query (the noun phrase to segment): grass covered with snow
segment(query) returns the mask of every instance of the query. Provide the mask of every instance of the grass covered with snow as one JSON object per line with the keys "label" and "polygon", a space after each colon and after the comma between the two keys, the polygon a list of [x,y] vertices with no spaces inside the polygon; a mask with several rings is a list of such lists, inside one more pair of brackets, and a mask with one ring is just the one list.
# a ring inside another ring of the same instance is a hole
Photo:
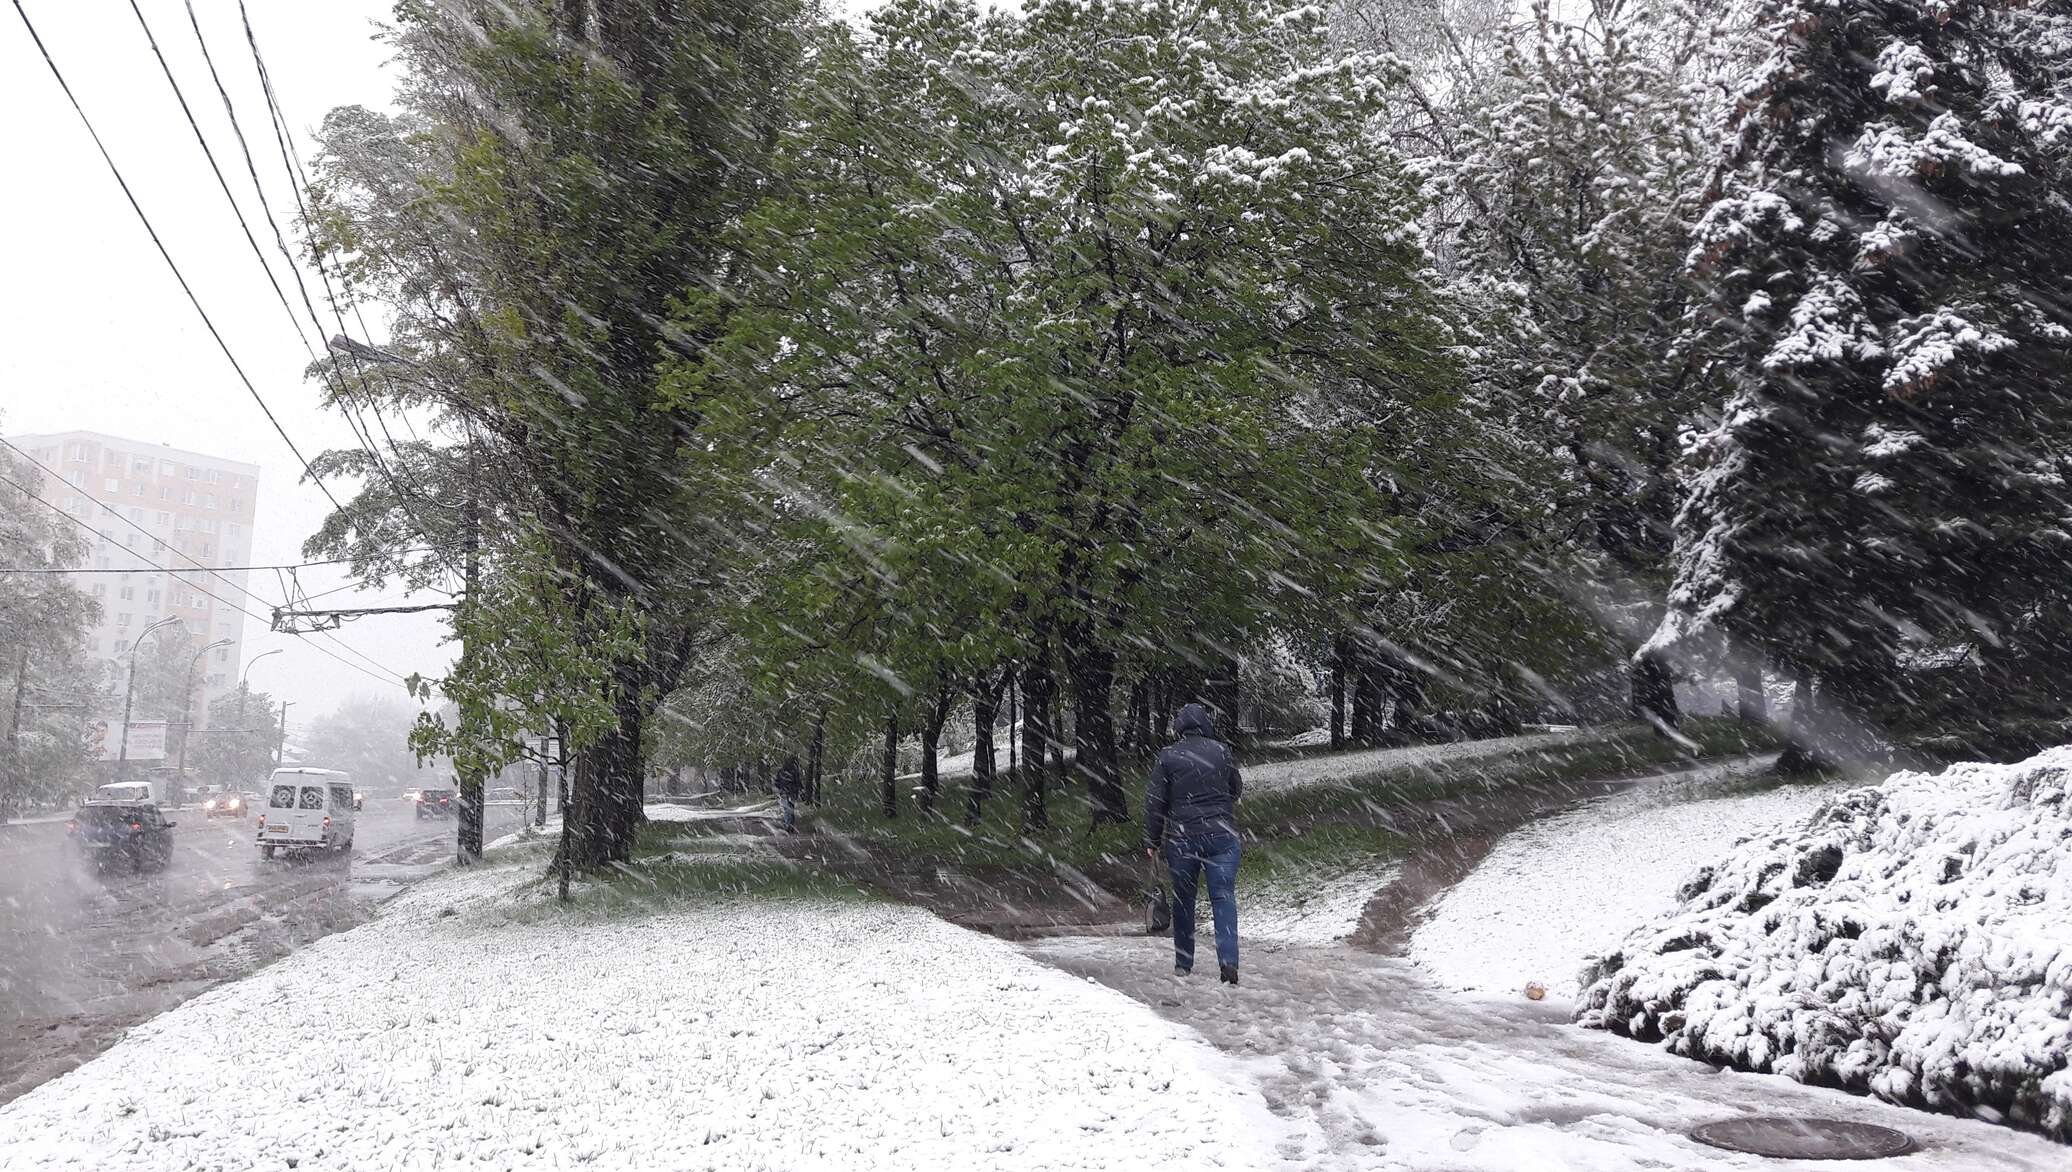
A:
{"label": "grass covered with snow", "polygon": [[2072,748],[2064,746],[2014,765],[1963,764],[1936,775],[1903,771],[1879,785],[1851,790],[1800,829],[1745,842],[1689,878],[1675,907],[1629,936],[1586,991],[1580,1020],[1697,1058],[1865,1091],[1895,1102],[2003,1119],[2072,1141]]}
{"label": "grass covered with snow", "polygon": [[1627,790],[1507,834],[1467,878],[1440,897],[1412,938],[1409,957],[1442,984],[1458,989],[1515,994],[1535,980],[1556,1000],[1574,1000],[1585,962],[1615,950],[1633,925],[1664,913],[1674,905],[1677,886],[1696,866],[1733,846],[1739,839],[1801,821],[1838,792],[1834,786],[1773,786],[1750,790],[1746,780],[1767,761],[1705,768],[1671,778],[1640,781]]}
{"label": "grass covered with snow", "polygon": [[[1337,874],[1315,872],[1303,875],[1283,876],[1258,883],[1252,891],[1240,890],[1240,936],[1291,943],[1321,945],[1344,939],[1357,930],[1364,909],[1376,893],[1391,883],[1399,871],[1394,863],[1379,863]],[[1201,926],[1209,925],[1205,901]]]}
{"label": "grass covered with snow", "polygon": [[1280,1130],[1257,1093],[1235,1081],[1228,1061],[1122,996],[1031,962],[1008,944],[954,928],[917,910],[852,900],[709,898],[634,917],[584,901],[569,910],[548,903],[536,879],[541,852],[513,849],[503,862],[432,880],[394,900],[375,923],[327,939],[142,1026],[101,1057],[0,1109],[0,1166],[13,1170],[495,1168],[1123,1168],[1262,1164]]}

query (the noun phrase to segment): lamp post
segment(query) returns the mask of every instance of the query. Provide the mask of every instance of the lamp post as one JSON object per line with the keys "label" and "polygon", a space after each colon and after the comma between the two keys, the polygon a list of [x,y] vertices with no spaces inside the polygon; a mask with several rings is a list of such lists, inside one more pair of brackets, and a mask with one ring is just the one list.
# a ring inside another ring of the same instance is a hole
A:
{"label": "lamp post", "polygon": [[185,760],[187,745],[191,738],[192,722],[193,677],[199,661],[210,651],[231,645],[232,641],[228,639],[219,639],[206,645],[194,654],[187,670],[183,695],[183,710],[182,733],[176,773],[182,792],[181,801],[185,803],[187,783],[185,771]]}
{"label": "lamp post", "polygon": [[[244,724],[248,694],[248,683],[249,673],[258,661],[272,655],[282,654],[283,649],[278,648],[261,653],[247,663],[240,677],[236,724],[241,746],[245,745],[244,736],[248,730]],[[247,752],[241,748],[238,757],[241,771],[248,780],[252,776],[247,764]]]}
{"label": "lamp post", "polygon": [[169,616],[142,630],[129,649],[129,667],[116,773],[119,779],[127,777],[127,737],[133,702],[135,663],[137,650],[146,637],[158,630],[182,622],[178,616]]}

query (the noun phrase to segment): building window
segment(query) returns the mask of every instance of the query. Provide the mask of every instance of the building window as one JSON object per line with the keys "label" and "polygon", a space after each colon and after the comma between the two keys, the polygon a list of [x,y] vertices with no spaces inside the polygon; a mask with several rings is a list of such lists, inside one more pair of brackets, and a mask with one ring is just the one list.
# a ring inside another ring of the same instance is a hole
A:
{"label": "building window", "polygon": [[142,497],[146,495],[146,487],[141,481],[132,483],[131,491],[133,496]]}
{"label": "building window", "polygon": [[201,471],[193,466],[183,466],[183,474],[186,479],[191,480],[198,479]]}
{"label": "building window", "polygon": [[119,589],[119,597],[124,600],[133,600],[135,596],[135,590],[133,586],[125,585]]}
{"label": "building window", "polygon": [[204,541],[201,545],[201,554],[208,557],[212,552],[212,542]]}
{"label": "building window", "polygon": [[218,648],[215,653],[216,658],[219,663],[227,662],[228,656],[228,648]]}
{"label": "building window", "polygon": [[158,605],[161,599],[161,592],[157,589],[151,589],[147,591],[147,602],[154,607]]}
{"label": "building window", "polygon": [[201,506],[210,510],[215,508],[215,498],[213,494],[205,493],[201,497]]}
{"label": "building window", "polygon": [[96,599],[102,599],[105,595],[105,584],[99,583],[94,583],[91,588],[91,594]]}
{"label": "building window", "polygon": [[160,511],[155,514],[155,525],[162,527],[171,523],[171,516],[169,512],[164,511]]}
{"label": "building window", "polygon": [[239,497],[232,497],[228,507],[231,512],[240,512],[242,508],[242,499]]}
{"label": "building window", "polygon": [[131,471],[133,475],[145,475],[150,473],[153,463],[152,459],[145,457],[135,457],[131,463]]}
{"label": "building window", "polygon": [[207,482],[212,484],[221,482],[222,474],[220,470],[209,470],[206,474],[206,478]]}
{"label": "building window", "polygon": [[117,626],[120,628],[126,628],[130,625],[132,617],[131,613],[127,612],[120,612],[117,617]]}
{"label": "building window", "polygon": [[95,569],[108,569],[108,559],[106,555],[98,555],[95,560]]}
{"label": "building window", "polygon": [[171,500],[172,492],[170,486],[160,486],[158,496],[160,500]]}
{"label": "building window", "polygon": [[108,465],[118,467],[122,464],[123,457],[119,452],[112,450],[106,450],[104,456],[104,462]]}
{"label": "building window", "polygon": [[219,688],[224,684],[225,676],[221,673],[211,673],[207,678],[207,683],[210,688]]}
{"label": "building window", "polygon": [[85,472],[74,470],[66,474],[66,480],[76,488],[85,488]]}

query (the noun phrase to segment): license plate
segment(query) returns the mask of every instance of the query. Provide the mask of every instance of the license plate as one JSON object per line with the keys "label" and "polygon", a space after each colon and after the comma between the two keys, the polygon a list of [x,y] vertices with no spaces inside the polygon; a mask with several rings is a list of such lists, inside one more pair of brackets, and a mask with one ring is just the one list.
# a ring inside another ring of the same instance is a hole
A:
{"label": "license plate", "polygon": [[291,828],[287,826],[275,826],[269,828],[269,833],[273,834],[282,835],[290,833]]}

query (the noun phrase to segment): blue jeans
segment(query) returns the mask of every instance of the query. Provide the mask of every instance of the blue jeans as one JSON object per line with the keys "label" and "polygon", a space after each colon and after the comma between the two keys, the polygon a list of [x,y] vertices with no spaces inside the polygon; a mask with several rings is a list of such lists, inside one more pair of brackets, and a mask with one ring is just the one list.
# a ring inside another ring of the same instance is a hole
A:
{"label": "blue jeans", "polygon": [[780,795],[780,800],[782,815],[782,829],[788,832],[796,830],[796,798],[788,795]]}
{"label": "blue jeans", "polygon": [[1218,830],[1199,835],[1169,838],[1164,849],[1172,882],[1171,916],[1176,968],[1188,970],[1194,962],[1196,896],[1199,877],[1205,872],[1214,925],[1218,965],[1236,968],[1239,960],[1235,882],[1240,860],[1240,842],[1235,832]]}

